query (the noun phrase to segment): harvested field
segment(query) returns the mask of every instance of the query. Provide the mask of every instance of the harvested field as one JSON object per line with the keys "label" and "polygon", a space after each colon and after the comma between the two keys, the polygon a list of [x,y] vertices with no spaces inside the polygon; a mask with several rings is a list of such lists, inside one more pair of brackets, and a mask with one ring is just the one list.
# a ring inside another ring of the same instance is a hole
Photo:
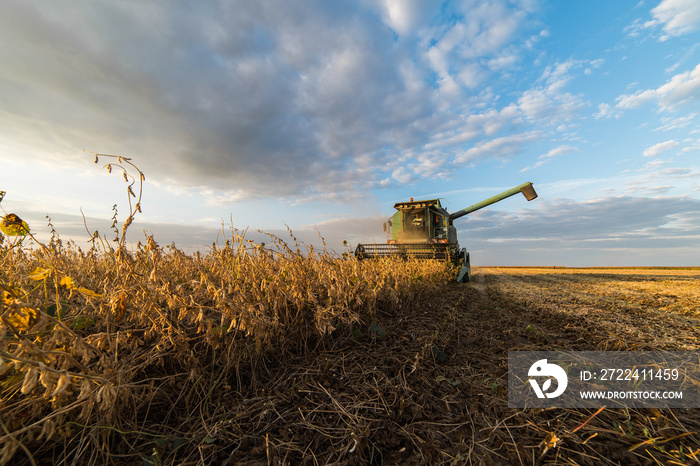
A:
{"label": "harvested field", "polygon": [[[507,351],[517,350],[699,350],[699,269],[615,269],[475,268],[471,284],[452,283],[440,267],[428,270],[410,262],[404,275],[390,262],[364,270],[353,259],[303,258],[290,252],[283,261],[242,253],[232,245],[203,257],[187,257],[176,251],[165,254],[154,243],[129,259],[60,253],[49,276],[48,260],[37,270],[35,257],[14,255],[14,282],[43,283],[21,297],[36,309],[50,310],[56,300],[69,309],[54,330],[5,338],[3,354],[11,367],[2,370],[1,439],[5,460],[17,464],[517,464],[691,464],[700,458],[700,409],[516,410],[507,407]],[[248,334],[224,332],[230,319],[259,314],[262,324],[247,320]],[[72,284],[54,287],[58,297],[38,299],[60,279],[61,271],[80,278],[86,289]],[[278,265],[295,271],[294,286],[311,286],[295,299]],[[231,306],[237,295],[261,303],[238,315]],[[59,394],[63,372],[72,386]],[[339,286],[317,293],[325,279]],[[5,285],[17,298],[26,287]],[[382,287],[361,279],[372,272]],[[267,313],[277,303],[284,308],[281,314]],[[126,312],[146,308],[142,315]],[[44,357],[43,366],[30,359]]]}
{"label": "harvested field", "polygon": [[[422,464],[687,464],[697,463],[700,445],[698,410],[566,410],[517,410],[507,408],[507,352],[511,350],[697,350],[700,333],[698,310],[698,269],[588,269],[476,268],[472,284],[449,284],[418,307],[397,313],[385,313],[378,318],[388,334],[385,342],[369,336],[324,351],[304,363],[329,370],[320,388],[306,392],[303,399],[345,414],[345,423],[353,426],[352,442],[333,445],[334,455],[323,460],[353,463],[350,449],[364,461]],[[366,447],[364,456],[355,448],[356,440]]]}

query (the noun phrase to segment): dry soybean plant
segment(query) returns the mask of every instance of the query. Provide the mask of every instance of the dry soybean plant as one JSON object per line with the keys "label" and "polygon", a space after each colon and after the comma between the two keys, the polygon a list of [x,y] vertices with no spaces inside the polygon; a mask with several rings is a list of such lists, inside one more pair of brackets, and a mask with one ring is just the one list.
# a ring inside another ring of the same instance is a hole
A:
{"label": "dry soybean plant", "polygon": [[140,209],[144,175],[128,158],[94,153],[96,161],[107,157],[109,172],[121,172],[126,183],[130,211],[119,231],[115,210],[112,227],[116,234],[112,243],[94,232],[87,252],[71,242],[64,246],[52,225],[52,239],[47,245],[38,241],[18,215],[4,213],[0,245],[0,462],[96,464],[132,463],[161,464],[164,457],[181,462],[199,461],[198,445],[209,443],[211,435],[194,416],[194,407],[220,409],[214,401],[221,392],[247,393],[258,389],[257,375],[271,365],[283,363],[285,354],[301,354],[355,326],[373,324],[379,310],[406,307],[452,276],[447,265],[429,262],[386,260],[365,263],[295,243],[292,247],[272,234],[268,244],[255,244],[234,228],[224,247],[213,246],[208,253],[186,254],[174,247],[161,248],[151,235],[128,250],[125,235]]}

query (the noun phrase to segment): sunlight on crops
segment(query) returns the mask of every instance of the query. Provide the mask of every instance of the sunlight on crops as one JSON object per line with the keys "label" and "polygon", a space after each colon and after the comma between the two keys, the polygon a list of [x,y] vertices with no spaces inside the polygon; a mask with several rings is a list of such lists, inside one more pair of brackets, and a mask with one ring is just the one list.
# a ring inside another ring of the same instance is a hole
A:
{"label": "sunlight on crops", "polygon": [[[188,255],[173,247],[161,248],[151,236],[130,252],[123,246],[103,251],[93,248],[85,252],[71,242],[65,247],[57,236],[47,245],[31,251],[6,240],[0,251],[0,312],[2,319],[0,326],[0,412],[9,432],[40,442],[73,436],[71,425],[132,426],[128,417],[146,408],[155,396],[181,397],[172,387],[216,375],[221,387],[232,379],[244,385],[245,381],[235,376],[243,365],[255,365],[268,352],[305,351],[320,337],[331,336],[337,328],[371,320],[380,308],[407,306],[453,275],[444,263],[385,259],[364,262],[297,245],[291,246],[271,235],[268,245],[254,244],[235,231],[223,247],[213,246],[208,253]],[[18,442],[6,435],[1,442],[3,465],[17,452]],[[111,434],[107,429],[92,440],[94,449]]]}
{"label": "sunlight on crops", "polygon": [[[185,254],[173,245],[162,248],[152,236],[128,249],[124,235],[141,207],[143,175],[127,158],[94,154],[111,159],[106,169],[121,173],[127,185],[129,213],[120,231],[115,210],[113,241],[95,232],[85,250],[72,242],[64,244],[55,230],[48,245],[39,243],[19,215],[5,213],[0,243],[0,416],[4,432],[0,434],[0,464],[6,464],[21,448],[29,459],[33,458],[25,445],[42,445],[51,456],[52,442],[59,446],[92,425],[89,436],[80,440],[80,449],[64,453],[74,462],[100,464],[95,454],[114,442],[116,451],[127,447],[114,439],[115,432],[141,430],[136,419],[165,401],[170,409],[206,404],[214,390],[244,390],[269,354],[282,355],[310,351],[320,338],[333,338],[334,332],[357,324],[370,325],[379,309],[409,306],[455,273],[445,263],[390,259],[361,262],[346,253],[340,256],[297,243],[291,231],[288,241],[269,234],[268,243],[255,244],[234,228],[224,245],[213,244],[207,253]],[[200,383],[207,379],[206,391]]]}

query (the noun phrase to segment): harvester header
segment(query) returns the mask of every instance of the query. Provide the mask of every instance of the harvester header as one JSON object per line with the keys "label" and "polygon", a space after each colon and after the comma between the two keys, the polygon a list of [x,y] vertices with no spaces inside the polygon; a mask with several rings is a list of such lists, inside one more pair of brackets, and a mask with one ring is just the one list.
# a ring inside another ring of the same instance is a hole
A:
{"label": "harvester header", "polygon": [[456,265],[462,265],[457,281],[468,281],[470,276],[469,255],[466,249],[460,249],[457,239],[457,231],[453,224],[454,220],[519,193],[523,194],[529,202],[537,197],[532,183],[527,182],[450,215],[442,206],[439,199],[421,200],[395,203],[396,213],[383,225],[388,237],[386,244],[358,244],[354,254],[359,259],[398,255],[404,257],[411,257],[452,261]]}

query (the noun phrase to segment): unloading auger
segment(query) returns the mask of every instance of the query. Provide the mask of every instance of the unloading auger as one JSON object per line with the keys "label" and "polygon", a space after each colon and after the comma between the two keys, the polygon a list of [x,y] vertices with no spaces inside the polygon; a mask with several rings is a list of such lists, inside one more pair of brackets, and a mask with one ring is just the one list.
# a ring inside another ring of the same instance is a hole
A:
{"label": "unloading auger", "polygon": [[465,248],[460,248],[457,238],[457,231],[453,224],[454,220],[512,196],[521,192],[529,202],[538,196],[531,182],[527,182],[466,208],[451,214],[442,207],[439,199],[424,200],[395,203],[394,208],[398,211],[383,226],[389,237],[386,244],[358,244],[355,250],[355,256],[359,259],[375,258],[386,256],[396,256],[449,261],[461,267],[457,278],[457,282],[468,282],[471,275],[469,253]]}

